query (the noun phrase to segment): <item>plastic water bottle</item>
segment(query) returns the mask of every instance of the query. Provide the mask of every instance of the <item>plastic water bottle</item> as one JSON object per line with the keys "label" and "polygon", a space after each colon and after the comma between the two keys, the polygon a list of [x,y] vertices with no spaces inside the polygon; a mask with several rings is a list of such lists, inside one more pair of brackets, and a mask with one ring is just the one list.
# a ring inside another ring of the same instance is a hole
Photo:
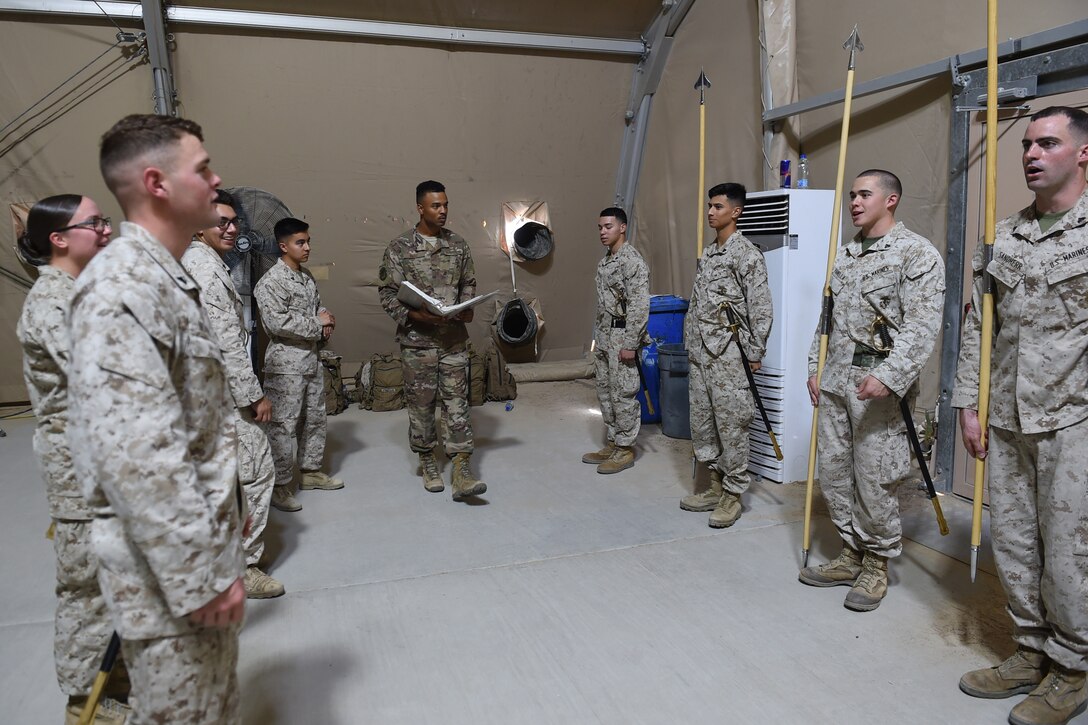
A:
{"label": "plastic water bottle", "polygon": [[791,188],[791,178],[790,165],[791,163],[789,159],[783,159],[780,163],[780,188]]}
{"label": "plastic water bottle", "polygon": [[809,188],[809,169],[806,155],[801,153],[797,169],[797,179],[796,186],[798,189]]}
{"label": "plastic water bottle", "polygon": [[514,405],[515,404],[511,401],[507,401],[505,405],[505,411],[509,412],[513,409]]}

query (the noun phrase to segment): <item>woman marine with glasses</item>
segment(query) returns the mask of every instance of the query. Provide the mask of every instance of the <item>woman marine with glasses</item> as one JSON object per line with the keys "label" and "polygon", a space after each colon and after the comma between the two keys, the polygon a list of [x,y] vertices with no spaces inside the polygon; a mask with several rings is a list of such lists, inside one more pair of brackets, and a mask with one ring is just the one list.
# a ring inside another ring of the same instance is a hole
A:
{"label": "woman marine with glasses", "polygon": [[[46,492],[53,525],[57,575],[54,653],[59,687],[68,697],[68,721],[73,723],[89,693],[113,631],[97,578],[97,567],[90,547],[91,514],[73,470],[68,440],[67,368],[69,363],[68,314],[77,276],[108,242],[112,224],[92,198],[66,194],[41,199],[29,212],[25,233],[18,240],[19,255],[38,269],[38,277],[27,296],[16,331],[24,352],[24,377],[37,421],[32,445],[45,474]],[[128,707],[108,698],[100,706],[100,719],[113,715],[119,723]]]}

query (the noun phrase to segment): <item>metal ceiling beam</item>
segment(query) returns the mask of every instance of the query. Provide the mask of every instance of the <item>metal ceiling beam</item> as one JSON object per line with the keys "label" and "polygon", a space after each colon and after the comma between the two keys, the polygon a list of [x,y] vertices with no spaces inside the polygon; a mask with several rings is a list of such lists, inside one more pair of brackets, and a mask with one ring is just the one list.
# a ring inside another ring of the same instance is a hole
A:
{"label": "metal ceiling beam", "polygon": [[144,25],[147,36],[147,44],[153,79],[155,114],[174,116],[177,111],[176,105],[177,101],[170,60],[165,19],[161,0],[142,0],[142,6]]}
{"label": "metal ceiling beam", "polygon": [[[853,93],[855,99],[950,73],[954,68],[961,72],[985,67],[987,50],[983,48],[874,79],[855,86]],[[1051,47],[1071,44],[1088,38],[1088,18],[1000,44],[998,50],[998,58],[1001,62],[1037,53]],[[839,103],[844,100],[845,88],[765,111],[763,115],[764,124]]]}
{"label": "metal ceiling beam", "polygon": [[[508,47],[578,53],[594,53],[641,56],[647,52],[644,40],[631,40],[450,27],[291,14],[180,6],[172,5],[166,8],[166,19],[172,24],[190,24],[332,34],[406,41],[411,42]],[[0,11],[85,16],[101,16],[101,11],[94,3],[83,0],[0,0]],[[110,15],[120,19],[140,20],[142,15],[140,3],[100,0],[98,4]]]}
{"label": "metal ceiling beam", "polygon": [[676,31],[693,4],[695,0],[663,0],[660,13],[643,35],[646,50],[635,69],[625,115],[625,126],[616,180],[614,203],[628,212],[628,238],[633,240],[636,235],[636,219],[632,209],[636,195],[653,98],[666,65]]}

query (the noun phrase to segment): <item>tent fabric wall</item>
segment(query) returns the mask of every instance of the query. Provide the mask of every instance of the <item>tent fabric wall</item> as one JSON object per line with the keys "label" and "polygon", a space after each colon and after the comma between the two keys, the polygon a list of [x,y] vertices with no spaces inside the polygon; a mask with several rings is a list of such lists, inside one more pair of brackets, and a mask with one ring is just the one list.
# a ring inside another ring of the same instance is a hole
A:
{"label": "tent fabric wall", "polygon": [[744,183],[750,190],[763,189],[762,175],[758,9],[755,3],[726,0],[697,0],[678,30],[653,105],[635,207],[638,224],[636,245],[646,258],[650,268],[652,293],[690,295],[695,271],[697,224],[705,224],[705,202],[698,190],[699,113],[698,92],[693,88],[702,67],[713,86],[706,91],[706,187],[725,181]]}
{"label": "tent fabric wall", "polygon": [[[430,177],[446,183],[451,203],[448,226],[466,238],[473,249],[480,292],[510,289],[509,263],[497,244],[502,201],[547,200],[552,216],[556,251],[547,259],[517,268],[519,292],[540,299],[549,326],[540,342],[543,360],[580,357],[591,338],[594,269],[601,252],[595,228],[598,211],[611,203],[623,124],[622,116],[634,66],[630,59],[363,42],[335,36],[267,36],[254,33],[177,28],[173,61],[181,114],[202,124],[214,167],[228,186],[257,186],[278,195],[296,215],[312,223],[312,266],[328,265],[329,278],[318,283],[325,303],[337,316],[338,328],[331,345],[347,361],[360,361],[374,352],[394,349],[394,325],[377,302],[377,272],[387,242],[417,221],[413,187]],[[142,66],[0,160],[0,198],[10,201],[33,199],[63,190],[91,194],[117,219],[121,213],[100,180],[96,166],[98,136],[125,113],[150,112],[151,74]],[[6,109],[23,108],[111,42],[113,34],[108,26],[0,19],[4,75],[0,79],[0,105]],[[13,327],[22,300],[10,293],[3,314],[0,400],[24,399]],[[469,331],[477,340],[487,335],[488,315],[478,314]]]}

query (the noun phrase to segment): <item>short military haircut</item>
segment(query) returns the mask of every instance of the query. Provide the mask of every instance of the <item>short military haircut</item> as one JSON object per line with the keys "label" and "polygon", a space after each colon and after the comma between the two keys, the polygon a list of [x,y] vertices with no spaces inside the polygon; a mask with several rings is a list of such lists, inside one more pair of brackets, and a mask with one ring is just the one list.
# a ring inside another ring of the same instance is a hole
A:
{"label": "short military haircut", "polygon": [[888,197],[893,194],[902,199],[902,184],[898,176],[889,171],[881,169],[868,169],[858,174],[856,178],[869,177],[873,177],[877,179],[880,186]]}
{"label": "short military haircut", "polygon": [[426,180],[417,185],[416,190],[416,198],[417,204],[422,202],[425,196],[430,193],[446,193],[446,187],[440,182],[433,180]]}
{"label": "short military haircut", "polygon": [[309,224],[301,220],[289,216],[278,221],[274,227],[274,234],[277,242],[280,242],[294,235],[309,231]]}
{"label": "short military haircut", "polygon": [[626,225],[628,222],[627,216],[624,210],[618,207],[610,207],[601,211],[599,217],[614,217],[621,223]]}
{"label": "short military haircut", "polygon": [[[142,157],[153,154],[157,155],[180,141],[188,133],[203,142],[202,129],[196,122],[181,118],[151,114],[132,114],[120,120],[102,136],[100,147],[100,170],[108,188],[115,193],[121,184],[120,172],[123,166]],[[162,159],[155,159],[155,163],[162,163]]]}
{"label": "short military haircut", "polygon": [[715,185],[708,192],[708,199],[712,199],[719,196],[725,196],[733,205],[743,208],[746,202],[746,188],[741,184],[729,182]]}
{"label": "short military haircut", "polygon": [[1066,106],[1050,106],[1030,116],[1030,121],[1034,122],[1039,119],[1057,116],[1063,116],[1068,119],[1069,127],[1080,143],[1088,142],[1088,113],[1082,110]]}

